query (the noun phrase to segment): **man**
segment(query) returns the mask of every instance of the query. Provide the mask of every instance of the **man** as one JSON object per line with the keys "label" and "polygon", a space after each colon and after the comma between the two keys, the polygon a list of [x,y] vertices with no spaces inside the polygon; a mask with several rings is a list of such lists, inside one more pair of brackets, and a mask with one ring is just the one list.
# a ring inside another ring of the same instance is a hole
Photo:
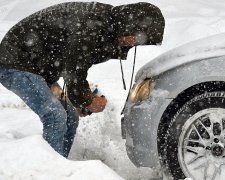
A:
{"label": "man", "polygon": [[[125,59],[130,48],[136,45],[153,44],[155,45],[162,42],[164,27],[164,19],[159,9],[148,3],[140,3],[114,7],[107,4],[93,2],[89,3],[79,2],[69,2],[50,7],[35,13],[24,19],[14,26],[6,35],[2,41],[0,47],[0,82],[7,88],[19,96],[38,115],[43,124],[43,137],[56,151],[65,157],[67,157],[71,148],[78,123],[78,115],[77,110],[82,115],[100,112],[104,110],[107,101],[104,96],[93,96],[86,79],[88,69],[94,64],[101,63],[111,59]],[[51,90],[57,89],[57,81],[61,75],[64,79],[69,97],[66,110],[64,106],[65,100],[58,100],[56,95]]]}

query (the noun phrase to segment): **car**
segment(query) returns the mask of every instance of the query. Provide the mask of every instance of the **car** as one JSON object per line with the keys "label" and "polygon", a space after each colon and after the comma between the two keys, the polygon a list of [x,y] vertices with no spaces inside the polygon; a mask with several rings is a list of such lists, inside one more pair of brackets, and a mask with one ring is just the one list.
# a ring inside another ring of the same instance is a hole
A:
{"label": "car", "polygon": [[138,167],[147,167],[156,168],[160,167],[163,171],[163,176],[168,179],[180,179],[191,178],[194,180],[222,180],[225,175],[225,81],[225,33],[218,34],[182,45],[163,54],[150,61],[140,69],[136,75],[135,82],[129,96],[129,98],[125,106],[124,119],[122,122],[122,131],[126,141],[126,145],[127,153],[131,161]]}

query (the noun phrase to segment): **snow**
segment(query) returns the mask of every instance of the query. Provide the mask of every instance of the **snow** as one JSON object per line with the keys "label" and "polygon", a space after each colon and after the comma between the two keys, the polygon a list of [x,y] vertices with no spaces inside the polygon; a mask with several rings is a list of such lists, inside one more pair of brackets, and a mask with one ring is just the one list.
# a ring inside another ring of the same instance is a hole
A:
{"label": "snow", "polygon": [[222,33],[215,35],[205,38],[191,42],[171,50],[163,54],[152,60],[141,68],[138,72],[136,76],[136,79],[141,80],[139,79],[144,79],[159,75],[160,74],[164,72],[182,65],[191,62],[214,57],[225,56],[225,33]]}
{"label": "snow", "polygon": [[153,89],[151,93],[151,97],[155,98],[162,97],[160,98],[164,97],[167,97],[169,93],[169,91],[162,89]]}
{"label": "snow", "polygon": [[22,137],[16,140],[11,140],[11,138],[7,141],[1,141],[1,145],[0,152],[2,154],[0,158],[0,179],[7,180],[5,179],[16,180],[20,179],[23,180],[53,180],[57,179],[64,180],[72,180],[76,179],[91,180],[89,179],[98,180],[123,180],[115,172],[99,161],[86,161],[80,162],[70,161],[58,156],[58,154],[43,140],[41,135],[32,135],[34,136]]}
{"label": "snow", "polygon": [[[62,179],[106,179],[106,180],[123,178],[129,180],[146,180],[158,177],[158,171],[147,168],[137,168],[131,163],[126,154],[125,145],[125,140],[121,140],[120,129],[120,113],[128,92],[123,90],[119,61],[114,60],[94,66],[89,71],[88,80],[98,85],[102,94],[106,95],[109,102],[104,112],[93,115],[89,117],[81,118],[74,144],[68,161],[54,152],[48,144],[41,138],[42,130],[42,126],[37,115],[32,112],[18,97],[2,87],[0,87],[0,162],[0,180],[23,179],[21,180],[35,179],[41,180]],[[212,0],[169,0],[142,0],[146,2],[151,2],[159,7],[164,15],[166,20],[166,24],[164,40],[162,46],[141,46],[137,48],[137,58],[135,72],[145,64],[166,51],[198,39],[225,32],[225,5],[224,0],[210,1]],[[47,1],[43,0],[36,1],[32,0],[2,0],[0,3],[0,39],[2,39],[7,30],[23,18],[32,13],[45,7],[62,2],[66,0],[51,0]],[[130,82],[134,49],[130,49],[127,60],[123,62],[125,77],[126,82]],[[113,4],[113,5],[138,2],[138,0],[125,0],[120,2],[109,0],[100,0],[100,2]],[[193,48],[185,50],[184,53],[190,53],[196,50],[197,54],[193,57],[199,56],[194,44]],[[223,43],[225,39],[218,36],[218,41]],[[167,92],[156,92],[156,95],[164,94]],[[155,74],[159,73],[161,69],[155,69]],[[211,49],[215,49],[212,44]],[[213,39],[211,43],[215,43]]]}

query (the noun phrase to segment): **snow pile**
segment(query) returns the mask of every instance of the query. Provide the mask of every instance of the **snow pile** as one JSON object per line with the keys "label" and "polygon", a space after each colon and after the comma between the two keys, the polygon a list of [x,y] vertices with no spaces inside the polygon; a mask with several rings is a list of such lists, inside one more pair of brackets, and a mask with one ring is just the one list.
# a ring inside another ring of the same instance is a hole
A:
{"label": "snow pile", "polygon": [[14,180],[22,179],[23,180],[29,180],[33,179],[44,180],[53,180],[57,179],[62,180],[72,180],[76,179],[89,180],[123,180],[117,174],[105,165],[99,161],[89,161],[79,162],[69,161],[60,156],[42,139],[41,135],[37,135],[19,139],[12,141],[9,139],[8,141],[0,139],[1,144],[0,151],[1,154],[0,159],[0,179],[7,180],[7,179]]}
{"label": "snow pile", "polygon": [[[104,112],[81,119],[75,140],[69,160],[64,159],[54,152],[48,144],[41,138],[42,130],[42,126],[38,117],[30,109],[29,110],[17,96],[0,87],[0,161],[0,180],[7,180],[18,179],[29,180],[74,179],[82,180],[85,179],[122,179],[99,161],[73,162],[72,160],[100,160],[114,170],[126,180],[150,179],[158,176],[157,172],[147,168],[137,168],[131,163],[126,154],[125,145],[125,141],[121,139],[120,122],[120,114],[128,91],[123,91],[121,77],[119,61],[114,60],[94,66],[90,69],[88,79],[97,84],[102,94],[106,95],[109,102]],[[147,2],[151,2],[159,7],[162,11],[166,20],[166,26],[164,40],[162,46],[142,46],[137,48],[137,58],[135,70],[137,70],[152,59],[166,51],[197,39],[223,32],[225,32],[225,5],[224,0],[218,0],[213,2],[210,0],[172,0],[168,1],[164,0],[142,0]],[[0,40],[9,28],[18,21],[30,14],[45,7],[62,2],[67,0],[41,0],[37,1],[25,0],[4,0],[0,2]],[[130,82],[134,49],[131,49],[128,55],[127,61],[123,61],[124,70],[126,82]],[[100,2],[109,3],[113,5],[138,2],[140,0],[125,0],[120,2],[109,0],[100,0]],[[193,45],[192,51],[185,51],[185,53],[198,52]],[[156,96],[167,92],[156,92]],[[224,38],[221,40],[218,36],[218,41],[224,42]],[[212,44],[211,49],[215,48]],[[15,5],[17,1],[19,4]]]}

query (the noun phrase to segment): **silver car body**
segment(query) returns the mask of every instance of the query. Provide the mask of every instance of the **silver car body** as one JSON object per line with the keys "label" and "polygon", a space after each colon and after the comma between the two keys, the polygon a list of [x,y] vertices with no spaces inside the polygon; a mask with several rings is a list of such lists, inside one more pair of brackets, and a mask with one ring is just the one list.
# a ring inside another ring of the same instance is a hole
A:
{"label": "silver car body", "polygon": [[225,33],[214,36],[189,43],[169,51],[152,60],[140,69],[136,76],[135,83],[148,79],[152,79],[155,83],[154,88],[147,99],[141,102],[135,103],[128,101],[124,115],[125,122],[124,129],[126,133],[126,144],[128,155],[132,161],[136,166],[153,167],[160,167],[160,162],[157,144],[158,127],[163,114],[170,104],[180,93],[196,84],[212,81],[225,81]]}

